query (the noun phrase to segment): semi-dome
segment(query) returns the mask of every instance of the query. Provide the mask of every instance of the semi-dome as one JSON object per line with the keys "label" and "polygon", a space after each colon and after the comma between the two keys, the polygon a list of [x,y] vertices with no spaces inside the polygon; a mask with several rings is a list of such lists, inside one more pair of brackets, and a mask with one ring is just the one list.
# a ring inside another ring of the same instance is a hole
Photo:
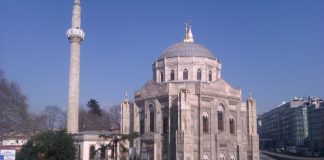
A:
{"label": "semi-dome", "polygon": [[204,57],[212,59],[216,59],[212,52],[210,51],[205,47],[199,44],[194,43],[193,35],[191,31],[191,25],[186,24],[185,32],[185,36],[184,37],[183,42],[176,43],[170,46],[163,51],[161,57],[160,55],[159,59],[175,57]]}
{"label": "semi-dome", "polygon": [[161,56],[158,58],[160,59],[174,57],[204,57],[212,59],[216,59],[212,52],[210,51],[205,47],[199,44],[197,44],[193,42],[180,42],[170,46],[163,51]]}

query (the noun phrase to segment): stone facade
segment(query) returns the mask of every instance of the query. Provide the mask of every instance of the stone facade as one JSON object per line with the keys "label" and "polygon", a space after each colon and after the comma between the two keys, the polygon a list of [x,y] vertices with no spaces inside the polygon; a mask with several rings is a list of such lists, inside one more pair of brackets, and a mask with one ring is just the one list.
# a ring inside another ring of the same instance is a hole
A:
{"label": "stone facade", "polygon": [[138,159],[147,160],[151,159],[160,160],[204,160],[225,159],[234,160],[238,159],[243,160],[259,160],[259,155],[258,144],[259,140],[256,131],[256,101],[251,97],[245,102],[241,102],[242,90],[233,87],[221,78],[221,62],[207,49],[203,46],[193,42],[193,38],[190,26],[186,26],[186,33],[183,42],[177,43],[171,46],[164,51],[158,60],[154,62],[152,66],[153,72],[153,80],[148,81],[142,88],[135,92],[134,98],[134,102],[129,102],[126,98],[121,104],[121,133],[125,134],[133,132],[139,132],[141,136],[136,141],[129,144],[132,152],[130,159]]}

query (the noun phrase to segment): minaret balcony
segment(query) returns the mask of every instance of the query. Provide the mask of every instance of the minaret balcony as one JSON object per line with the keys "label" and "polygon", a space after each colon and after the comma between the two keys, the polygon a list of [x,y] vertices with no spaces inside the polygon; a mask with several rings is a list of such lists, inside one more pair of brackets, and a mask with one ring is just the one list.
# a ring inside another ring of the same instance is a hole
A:
{"label": "minaret balcony", "polygon": [[68,29],[66,32],[66,34],[69,39],[72,38],[80,38],[82,41],[84,38],[85,34],[82,29],[74,28],[70,28],[72,29]]}

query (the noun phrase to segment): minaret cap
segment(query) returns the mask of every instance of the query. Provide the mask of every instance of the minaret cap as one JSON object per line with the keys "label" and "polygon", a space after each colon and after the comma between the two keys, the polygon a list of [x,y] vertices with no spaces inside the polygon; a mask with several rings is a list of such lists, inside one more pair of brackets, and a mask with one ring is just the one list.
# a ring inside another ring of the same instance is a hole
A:
{"label": "minaret cap", "polygon": [[185,35],[183,41],[184,42],[194,42],[193,35],[191,29],[191,25],[189,23],[185,23]]}

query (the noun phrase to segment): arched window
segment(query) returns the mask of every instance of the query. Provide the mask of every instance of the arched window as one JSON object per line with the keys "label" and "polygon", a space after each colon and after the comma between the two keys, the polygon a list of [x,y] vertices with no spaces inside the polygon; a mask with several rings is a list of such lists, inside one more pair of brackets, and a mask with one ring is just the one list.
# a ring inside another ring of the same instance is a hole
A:
{"label": "arched window", "polygon": [[233,153],[230,157],[230,160],[235,160],[235,157]]}
{"label": "arched window", "polygon": [[106,150],[103,146],[100,150],[100,157],[101,159],[105,159],[106,157]]}
{"label": "arched window", "polygon": [[92,160],[94,159],[95,155],[95,147],[93,146],[90,147],[89,159]]}
{"label": "arched window", "polygon": [[164,73],[162,71],[160,74],[161,82],[164,82]]}
{"label": "arched window", "polygon": [[197,80],[200,81],[202,76],[201,70],[199,68],[197,71]]}
{"label": "arched window", "polygon": [[230,132],[231,134],[235,134],[235,129],[234,118],[232,115],[229,120]]}
{"label": "arched window", "polygon": [[223,131],[224,129],[224,109],[223,105],[219,105],[218,110],[218,115],[217,113],[218,121],[218,129],[219,131]]}
{"label": "arched window", "polygon": [[171,70],[170,73],[170,80],[173,81],[175,77],[174,76],[174,70]]}
{"label": "arched window", "polygon": [[209,160],[209,159],[208,155],[203,155],[203,160]]}
{"label": "arched window", "polygon": [[168,132],[168,118],[169,117],[165,116],[163,118],[163,134],[167,134]]}
{"label": "arched window", "polygon": [[208,77],[209,75],[209,81],[212,81],[212,71],[209,71]]}
{"label": "arched window", "polygon": [[225,160],[225,155],[222,153],[220,153],[219,159],[221,160]]}
{"label": "arched window", "polygon": [[154,113],[155,115],[154,110],[152,103],[150,106],[149,104],[150,116],[150,132],[154,132],[155,125],[154,124],[154,118],[155,120],[154,115],[155,117]]}
{"label": "arched window", "polygon": [[183,80],[188,80],[188,71],[189,70],[185,69],[183,71]]}
{"label": "arched window", "polygon": [[140,133],[141,135],[144,134],[145,128],[145,115],[144,117],[145,114],[143,110],[141,110],[140,115]]}
{"label": "arched window", "polygon": [[209,113],[205,112],[203,114],[203,131],[204,133],[208,133],[209,131],[208,118],[208,114]]}

